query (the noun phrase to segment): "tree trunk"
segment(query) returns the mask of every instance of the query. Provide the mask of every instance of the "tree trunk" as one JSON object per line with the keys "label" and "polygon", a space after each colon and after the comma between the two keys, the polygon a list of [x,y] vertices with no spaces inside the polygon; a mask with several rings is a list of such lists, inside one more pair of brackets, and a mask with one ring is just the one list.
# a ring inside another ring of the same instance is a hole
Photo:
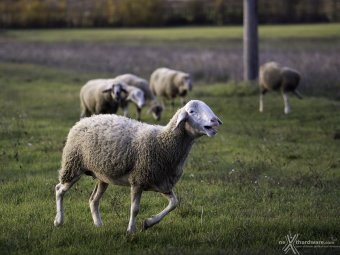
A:
{"label": "tree trunk", "polygon": [[243,65],[244,69],[243,72],[243,76],[244,80],[255,80],[258,76],[258,36],[257,25],[258,21],[257,14],[257,0],[243,0],[243,21],[244,31],[243,38]]}

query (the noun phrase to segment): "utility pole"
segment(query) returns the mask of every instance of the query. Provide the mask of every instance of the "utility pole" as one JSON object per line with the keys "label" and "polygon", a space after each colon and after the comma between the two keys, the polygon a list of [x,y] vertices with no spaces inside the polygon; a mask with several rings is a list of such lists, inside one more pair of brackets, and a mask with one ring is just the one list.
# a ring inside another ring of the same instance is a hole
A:
{"label": "utility pole", "polygon": [[243,0],[243,60],[243,79],[247,81],[254,80],[258,77],[258,61],[259,63],[258,56],[258,31],[257,26],[258,22],[257,13],[257,0]]}

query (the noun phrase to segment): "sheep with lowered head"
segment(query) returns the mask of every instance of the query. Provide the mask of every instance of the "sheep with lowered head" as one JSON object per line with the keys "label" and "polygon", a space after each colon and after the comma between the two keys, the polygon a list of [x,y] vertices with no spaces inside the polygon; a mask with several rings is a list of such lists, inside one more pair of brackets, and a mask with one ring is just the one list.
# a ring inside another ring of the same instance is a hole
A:
{"label": "sheep with lowered head", "polygon": [[142,191],[153,191],[161,193],[169,202],[168,206],[159,213],[145,220],[143,224],[143,229],[147,229],[161,221],[167,214],[175,208],[178,202],[173,189],[183,172],[183,165],[195,140],[202,135],[213,136],[218,132],[213,128],[222,124],[220,120],[204,102],[197,100],[191,100],[185,106],[178,110],[166,126],[150,125],[120,116],[114,115],[98,115],[82,119],[72,127],[68,135],[66,144],[63,150],[61,168],[59,172],[59,179],[60,183],[56,185],[56,206],[57,210],[54,225],[58,226],[62,224],[64,219],[63,206],[63,198],[65,193],[85,174],[92,176],[97,182],[89,201],[93,221],[96,226],[101,226],[102,222],[99,211],[99,201],[109,184],[130,186],[131,192],[131,210],[127,233],[131,234],[135,232],[136,217],[139,211]]}
{"label": "sheep with lowered head", "polygon": [[118,103],[120,99],[123,88],[122,84],[118,82],[110,82],[104,79],[96,79],[88,81],[81,89],[80,92],[80,102],[81,112],[80,117],[88,117],[96,113],[116,113],[119,107]]}
{"label": "sheep with lowered head", "polygon": [[164,99],[172,100],[172,106],[174,109],[174,97],[180,96],[182,105],[185,105],[185,97],[188,93],[188,92],[192,90],[192,81],[190,75],[187,73],[167,68],[158,68],[151,74],[150,81],[150,88],[153,94],[162,98],[163,109],[165,105]]}
{"label": "sheep with lowered head", "polygon": [[[97,79],[88,81],[81,89],[80,92],[81,117],[88,117],[94,114],[112,113],[116,113],[120,105],[125,105],[128,100],[134,103],[139,107],[142,107],[144,104],[144,95],[143,91],[137,88],[126,85],[124,82],[114,79]],[[125,110],[123,114],[128,114]]]}
{"label": "sheep with lowered head", "polygon": [[264,64],[260,67],[259,80],[260,91],[259,110],[261,112],[263,112],[263,97],[265,93],[271,90],[281,91],[283,97],[284,103],[284,113],[287,114],[291,111],[290,106],[288,100],[288,92],[293,92],[299,99],[303,98],[297,90],[300,80],[300,76],[299,72],[291,68],[282,66],[276,62],[269,62]]}
{"label": "sheep with lowered head", "polygon": [[[113,79],[118,81],[123,82],[124,86],[123,87],[123,96],[121,96],[121,100],[119,102],[120,107],[123,109],[124,115],[126,117],[128,117],[128,106],[130,102],[134,103],[136,105],[137,109],[140,109],[144,106],[145,102],[145,95],[143,91],[143,90],[134,86],[131,86],[127,84],[122,81],[115,78],[116,79]],[[141,113],[137,112],[137,120],[140,120],[140,114]]]}
{"label": "sheep with lowered head", "polygon": [[[136,87],[142,90],[144,93],[145,100],[149,102],[150,106],[148,113],[151,113],[156,120],[160,120],[162,111],[163,111],[163,108],[159,103],[157,99],[153,93],[151,91],[149,87],[149,82],[144,79],[133,74],[125,74],[115,77],[115,79],[118,80],[125,82],[127,85],[131,86]],[[140,120],[141,118],[141,108],[137,107],[137,119]]]}

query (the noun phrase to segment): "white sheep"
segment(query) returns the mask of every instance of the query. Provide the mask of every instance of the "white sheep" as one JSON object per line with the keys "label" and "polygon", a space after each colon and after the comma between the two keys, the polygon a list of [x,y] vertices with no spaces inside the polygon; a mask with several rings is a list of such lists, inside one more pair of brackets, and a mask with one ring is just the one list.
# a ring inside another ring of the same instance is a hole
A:
{"label": "white sheep", "polygon": [[[139,107],[142,107],[144,104],[144,95],[143,91],[137,88],[126,85],[124,82],[118,80],[112,79],[97,79],[88,81],[81,89],[80,93],[81,117],[88,117],[93,114],[110,113],[116,113],[120,105],[126,105],[128,100],[134,103]],[[124,109],[124,115],[127,115],[127,109]]]}
{"label": "white sheep", "polygon": [[81,89],[80,92],[80,102],[81,112],[80,117],[87,117],[93,114],[98,113],[116,113],[119,106],[118,102],[119,102],[122,91],[122,84],[118,82],[108,82],[108,80],[102,79],[89,80]]}
{"label": "white sheep", "polygon": [[301,99],[302,97],[296,88],[298,87],[300,79],[300,75],[298,71],[295,70],[288,67],[282,67],[279,63],[275,62],[269,62],[264,64],[260,67],[259,80],[260,91],[259,110],[261,112],[263,112],[263,97],[265,93],[271,90],[281,91],[283,97],[284,103],[284,113],[288,114],[291,110],[288,100],[287,92],[293,92],[297,97]]}
{"label": "white sheep", "polygon": [[174,97],[180,96],[182,105],[185,105],[185,97],[188,93],[188,92],[192,90],[192,81],[190,75],[187,73],[167,68],[158,68],[151,74],[150,81],[150,88],[153,94],[162,98],[163,109],[165,106],[165,99],[172,100],[172,108],[174,108]]}
{"label": "white sheep", "polygon": [[56,205],[57,211],[54,223],[56,227],[63,223],[63,199],[65,192],[85,174],[90,175],[98,180],[89,202],[93,221],[96,226],[101,226],[102,222],[99,210],[99,201],[109,184],[131,186],[131,210],[127,233],[132,234],[135,230],[136,217],[139,211],[142,191],[153,191],[160,192],[169,202],[168,206],[158,214],[145,220],[142,229],[146,229],[161,221],[166,215],[176,207],[178,201],[173,189],[182,174],[183,165],[195,140],[202,135],[213,136],[218,132],[213,128],[222,124],[220,120],[203,101],[193,100],[178,110],[166,126],[150,125],[120,116],[114,115],[98,115],[81,119],[70,131],[63,151],[61,168],[59,172],[59,179],[60,183],[56,185]]}
{"label": "white sheep", "polygon": [[[123,90],[123,96],[121,96],[121,100],[119,102],[120,107],[123,109],[124,115],[126,118],[128,115],[128,106],[130,102],[134,103],[136,105],[137,109],[141,109],[144,106],[145,102],[145,95],[143,91],[139,88],[133,86],[127,85],[127,84],[123,82]],[[140,114],[137,114],[137,119],[140,120]],[[116,81],[117,81],[117,79],[112,79]],[[119,82],[123,81],[118,80]]]}
{"label": "white sheep", "polygon": [[[149,102],[150,106],[148,113],[151,113],[156,120],[160,120],[162,111],[163,111],[163,108],[159,103],[157,99],[154,94],[150,90],[148,81],[142,78],[132,74],[125,74],[115,77],[115,79],[126,83],[127,85],[136,87],[140,89],[144,92],[144,96],[146,101]],[[140,120],[141,118],[141,108],[137,107],[137,119]]]}

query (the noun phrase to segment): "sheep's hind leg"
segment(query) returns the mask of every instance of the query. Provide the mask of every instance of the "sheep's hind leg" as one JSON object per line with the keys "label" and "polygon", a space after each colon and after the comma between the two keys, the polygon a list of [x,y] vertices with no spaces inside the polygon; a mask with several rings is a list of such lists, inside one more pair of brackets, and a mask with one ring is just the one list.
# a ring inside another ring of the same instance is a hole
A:
{"label": "sheep's hind leg", "polygon": [[136,187],[131,187],[131,207],[130,218],[127,230],[127,235],[133,234],[135,232],[135,228],[136,216],[138,215],[140,207],[140,203],[142,192],[142,190]]}
{"label": "sheep's hind leg", "polygon": [[178,203],[177,197],[173,191],[170,192],[161,194],[164,196],[168,199],[169,203],[167,207],[162,211],[158,214],[153,216],[152,217],[145,220],[143,224],[143,230],[145,230],[160,222],[166,215],[174,209],[175,209]]}
{"label": "sheep's hind leg", "polygon": [[287,93],[284,92],[282,95],[283,95],[284,105],[284,113],[287,114],[291,112],[290,106],[288,101],[288,97]]}
{"label": "sheep's hind leg", "polygon": [[61,183],[57,184],[55,188],[56,194],[56,206],[57,210],[56,215],[54,222],[54,226],[58,226],[62,224],[64,219],[63,204],[63,199],[64,195],[73,185],[75,183],[79,180],[81,176],[76,176],[72,181],[65,183]]}
{"label": "sheep's hind leg", "polygon": [[92,216],[94,223],[97,227],[102,226],[102,222],[99,210],[99,202],[101,198],[106,190],[108,186],[108,184],[101,181],[98,181],[93,191],[89,200],[89,203]]}

